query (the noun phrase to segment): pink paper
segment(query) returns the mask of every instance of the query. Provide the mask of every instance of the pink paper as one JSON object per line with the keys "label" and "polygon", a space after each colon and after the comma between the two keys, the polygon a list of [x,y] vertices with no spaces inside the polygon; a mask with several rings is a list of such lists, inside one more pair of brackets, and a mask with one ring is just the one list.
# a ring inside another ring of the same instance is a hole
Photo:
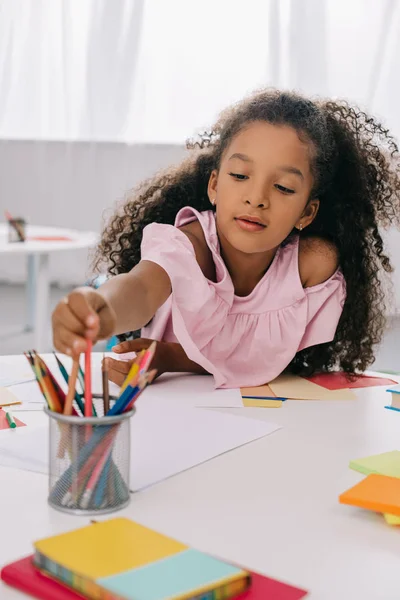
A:
{"label": "pink paper", "polygon": [[[10,429],[10,427],[6,417],[6,411],[2,409],[0,409],[0,430],[6,429]],[[25,426],[27,425],[15,417],[13,415],[15,423],[16,423],[17,427]]]}

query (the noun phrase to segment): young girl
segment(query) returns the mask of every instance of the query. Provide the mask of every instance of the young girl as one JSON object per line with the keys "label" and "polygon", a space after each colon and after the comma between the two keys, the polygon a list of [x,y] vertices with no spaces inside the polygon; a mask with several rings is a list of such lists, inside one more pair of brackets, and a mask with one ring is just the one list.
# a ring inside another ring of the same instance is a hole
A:
{"label": "young girl", "polygon": [[[213,374],[217,388],[259,385],[270,381],[287,368],[302,375],[339,368],[350,374],[364,369],[374,361],[373,346],[380,341],[384,325],[385,302],[379,275],[392,270],[377,226],[398,221],[400,188],[396,143],[385,128],[373,119],[344,102],[311,101],[296,94],[268,90],[257,93],[222,114],[215,126],[190,145],[191,156],[177,168],[172,168],[145,183],[105,229],[95,265],[107,262],[112,278],[99,289],[77,289],[58,305],[53,315],[54,344],[58,350],[75,356],[86,349],[85,337],[94,340],[141,329],[143,338],[121,343],[115,350],[121,353],[147,347],[152,339],[161,340],[154,363],[160,372],[179,371]],[[112,380],[120,384],[130,366],[128,362],[108,360]]]}

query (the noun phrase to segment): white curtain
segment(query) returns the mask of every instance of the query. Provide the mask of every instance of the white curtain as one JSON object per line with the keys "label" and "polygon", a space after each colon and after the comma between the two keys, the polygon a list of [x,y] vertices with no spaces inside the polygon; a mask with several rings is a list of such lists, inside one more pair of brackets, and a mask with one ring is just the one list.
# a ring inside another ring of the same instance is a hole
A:
{"label": "white curtain", "polygon": [[[381,117],[400,138],[400,0],[0,0],[0,206],[0,216],[6,208],[36,224],[99,230],[104,208],[109,207],[140,179],[181,158],[185,139],[213,122],[219,111],[255,88],[268,85],[325,96],[349,98]],[[81,283],[84,276],[85,262],[63,256],[53,263],[52,278],[65,283]],[[0,261],[0,280],[23,280],[23,267],[12,261]],[[400,266],[400,235],[391,231],[388,241],[394,263]],[[400,267],[395,274],[397,303],[400,308]]]}
{"label": "white curtain", "polygon": [[398,0],[0,0],[0,137],[7,139],[96,140],[135,142],[182,142],[196,130],[210,124],[222,108],[257,87],[267,85],[298,89],[313,94],[348,97],[382,116],[400,135],[400,117],[396,99],[400,90],[400,10]]}

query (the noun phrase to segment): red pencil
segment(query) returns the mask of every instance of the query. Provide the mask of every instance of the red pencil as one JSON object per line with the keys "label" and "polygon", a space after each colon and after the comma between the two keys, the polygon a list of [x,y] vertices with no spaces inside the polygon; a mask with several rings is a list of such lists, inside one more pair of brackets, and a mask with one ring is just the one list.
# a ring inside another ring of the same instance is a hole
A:
{"label": "red pencil", "polygon": [[91,363],[92,341],[87,339],[87,348],[85,354],[85,371],[84,375],[85,385],[85,391],[84,398],[85,396],[84,417],[92,417],[92,396],[91,373]]}

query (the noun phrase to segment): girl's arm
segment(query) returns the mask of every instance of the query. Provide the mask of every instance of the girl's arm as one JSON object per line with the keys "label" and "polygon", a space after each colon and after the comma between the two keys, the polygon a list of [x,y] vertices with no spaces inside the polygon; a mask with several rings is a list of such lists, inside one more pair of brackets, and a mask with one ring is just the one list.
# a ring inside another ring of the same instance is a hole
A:
{"label": "girl's arm", "polygon": [[86,338],[94,341],[117,334],[139,329],[150,321],[158,309],[167,299],[171,292],[171,284],[167,273],[158,265],[149,261],[142,261],[129,273],[115,276],[97,290],[88,287],[75,290],[56,306],[52,316],[53,335],[54,345],[57,350],[76,357],[86,350]]}
{"label": "girl's arm", "polygon": [[113,310],[116,316],[116,320],[113,334],[117,335],[123,333],[140,329],[149,322],[171,293],[171,285],[169,277],[162,267],[153,262],[142,261],[128,273],[119,275],[109,280],[97,290]]}

